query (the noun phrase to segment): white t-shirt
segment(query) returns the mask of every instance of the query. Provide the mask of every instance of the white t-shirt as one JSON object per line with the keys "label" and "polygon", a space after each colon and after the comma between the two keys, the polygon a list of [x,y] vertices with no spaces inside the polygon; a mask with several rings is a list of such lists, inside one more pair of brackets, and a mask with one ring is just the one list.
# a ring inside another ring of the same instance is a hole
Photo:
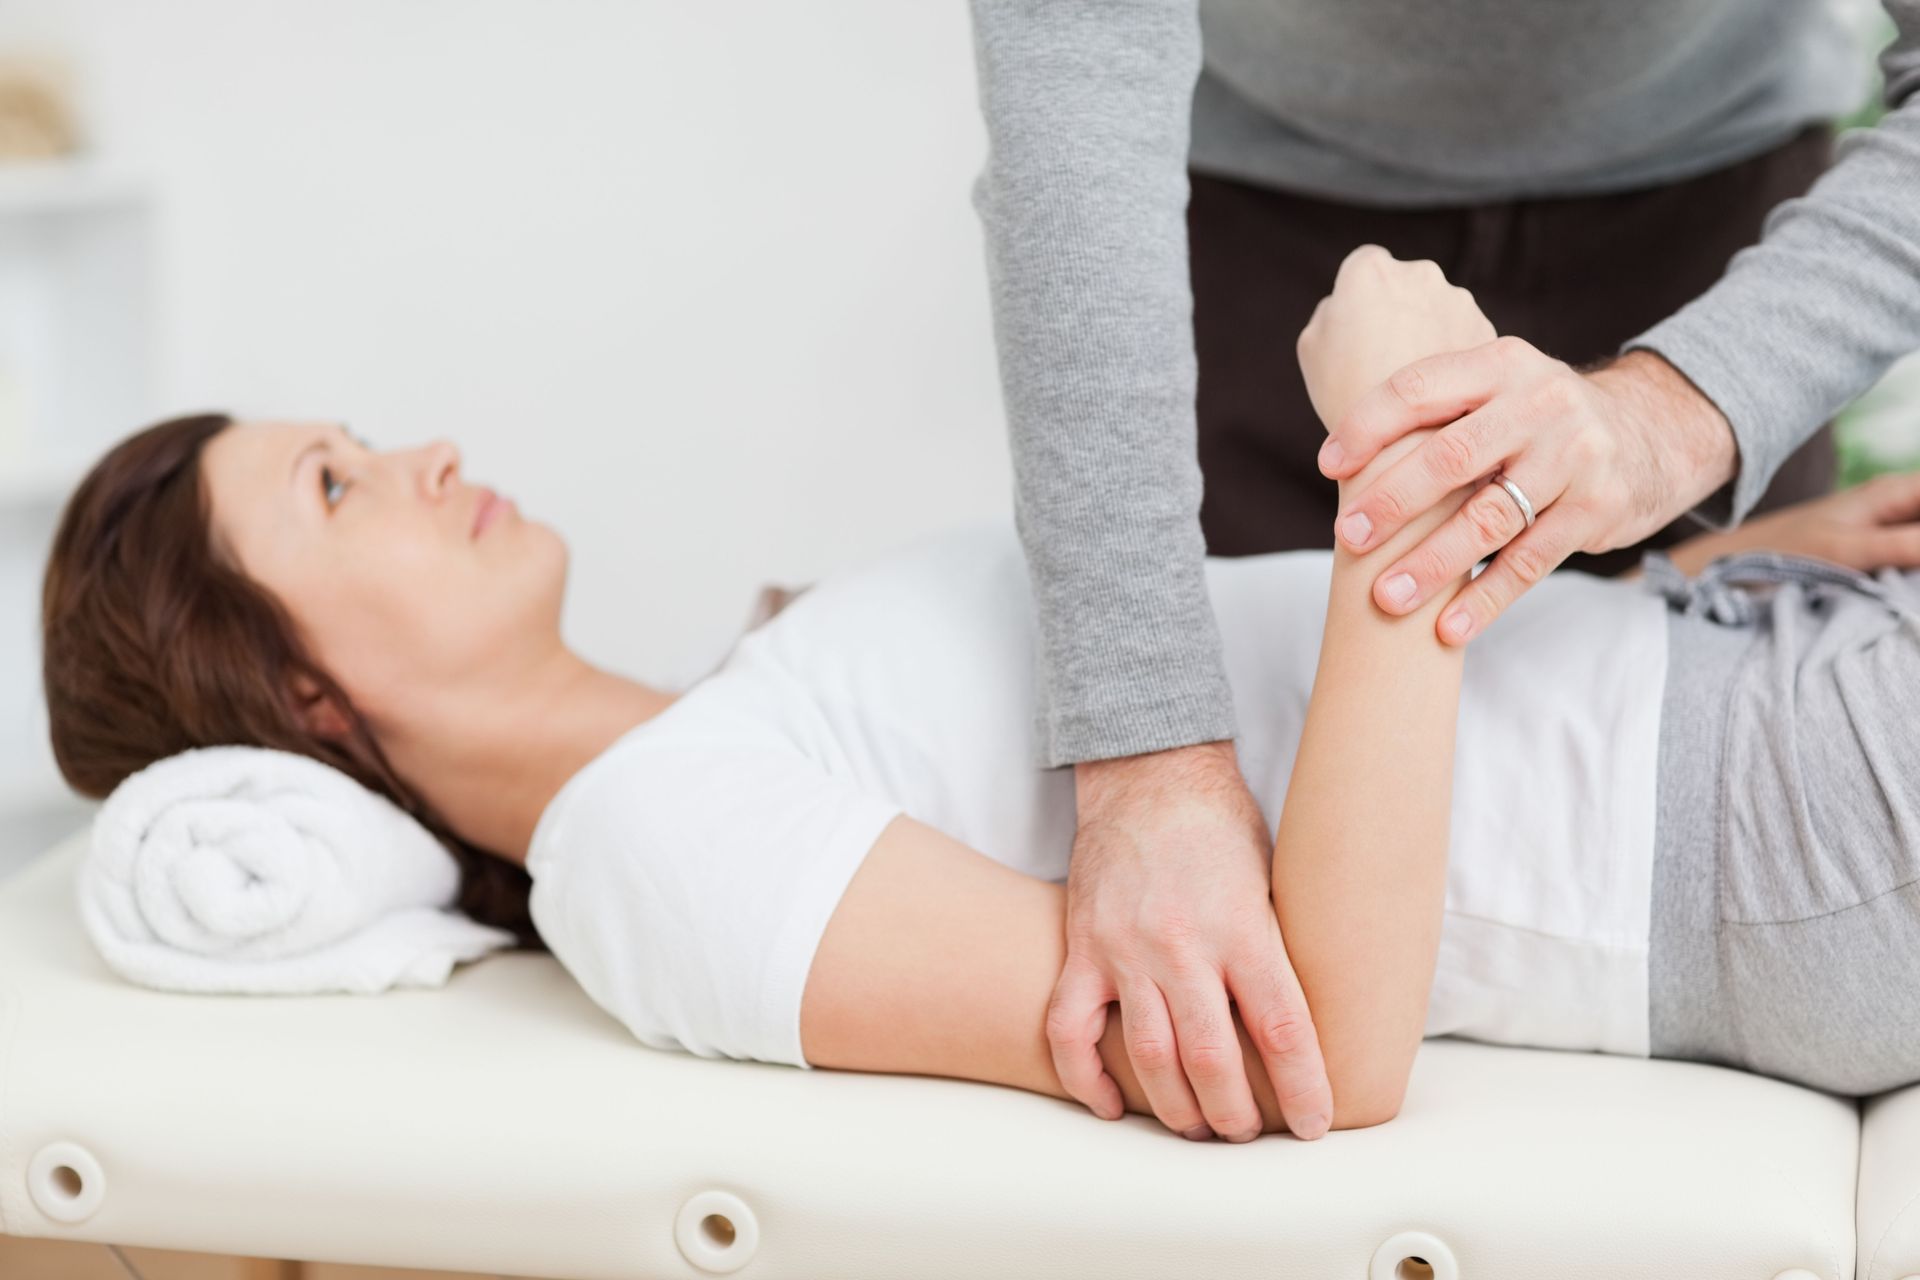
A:
{"label": "white t-shirt", "polygon": [[[1064,883],[1074,831],[1073,771],[1036,769],[1032,756],[1036,638],[1024,555],[1011,524],[990,524],[937,535],[821,581],[739,642],[723,666],[578,770],[543,810],[530,844],[531,913],[546,942],[591,997],[649,1046],[804,1066],[799,1025],[802,987],[833,908],[883,826],[902,811],[1029,875]],[[1446,911],[1425,1034],[1646,1056],[1649,1047],[1647,973],[1658,723],[1667,654],[1663,604],[1636,585],[1563,572],[1527,593],[1468,650],[1458,731]],[[1280,815],[1313,679],[1324,620],[1332,554],[1305,551],[1206,561],[1206,573],[1236,703],[1239,762],[1272,827]],[[1380,797],[1390,803],[1395,780],[1377,778]]]}

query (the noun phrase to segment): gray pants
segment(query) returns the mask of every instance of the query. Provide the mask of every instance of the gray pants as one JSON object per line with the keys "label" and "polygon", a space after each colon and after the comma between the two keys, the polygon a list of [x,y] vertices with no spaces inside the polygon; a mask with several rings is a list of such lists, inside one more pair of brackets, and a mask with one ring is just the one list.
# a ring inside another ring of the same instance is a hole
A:
{"label": "gray pants", "polygon": [[1728,608],[1724,572],[1716,602],[1700,580],[1648,584],[1669,594],[1669,670],[1663,704],[1649,969],[1651,1055],[1715,1062],[1844,1095],[1869,1095],[1920,1080],[1920,704],[1920,595],[1892,569],[1848,586],[1830,573],[1806,576],[1785,558],[1771,557],[1787,582],[1760,608],[1750,596]]}

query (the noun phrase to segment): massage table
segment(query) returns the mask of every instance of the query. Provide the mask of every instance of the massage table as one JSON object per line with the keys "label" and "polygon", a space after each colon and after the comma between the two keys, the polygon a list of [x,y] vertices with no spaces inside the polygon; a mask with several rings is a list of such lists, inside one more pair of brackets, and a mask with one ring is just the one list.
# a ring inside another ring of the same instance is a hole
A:
{"label": "massage table", "polygon": [[1899,1279],[1920,1273],[1920,1092],[1857,1102],[1719,1066],[1427,1039],[1395,1121],[1306,1143],[1278,1133],[1244,1145],[1186,1142],[1146,1115],[1103,1123],[1072,1102],[975,1082],[705,1059],[641,1046],[546,954],[500,954],[457,968],[444,988],[362,996],[188,996],[134,987],[105,968],[79,927],[72,891],[88,832],[78,830],[0,885],[0,1233],[264,1257],[589,1280],[728,1275],[839,1280],[1001,1276],[1349,1278],[1353,1280]]}

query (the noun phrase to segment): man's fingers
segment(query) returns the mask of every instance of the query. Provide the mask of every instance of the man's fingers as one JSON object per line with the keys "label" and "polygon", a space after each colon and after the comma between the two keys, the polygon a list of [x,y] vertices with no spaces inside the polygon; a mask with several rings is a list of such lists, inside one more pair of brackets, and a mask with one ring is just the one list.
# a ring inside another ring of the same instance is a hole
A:
{"label": "man's fingers", "polygon": [[1920,470],[1884,473],[1867,482],[1865,490],[1871,504],[1872,517],[1877,523],[1887,524],[1920,518]]}
{"label": "man's fingers", "polygon": [[1283,965],[1270,968],[1255,967],[1247,972],[1229,969],[1228,981],[1241,1018],[1263,1062],[1288,1128],[1303,1140],[1320,1137],[1329,1129],[1333,1103],[1326,1068],[1302,988],[1290,966]]}
{"label": "man's fingers", "polygon": [[1481,632],[1512,602],[1578,549],[1583,539],[1576,516],[1551,508],[1539,516],[1534,527],[1507,543],[1478,577],[1467,583],[1441,615],[1436,630],[1443,643],[1462,644]]}
{"label": "man's fingers", "polygon": [[1056,1074],[1070,1095],[1104,1119],[1117,1119],[1125,1112],[1124,1095],[1105,1067],[1097,1048],[1106,1026],[1108,1004],[1114,998],[1113,988],[1102,973],[1092,965],[1072,958],[1066,963],[1049,1002],[1045,1026]]}
{"label": "man's fingers", "polygon": [[[1372,596],[1382,610],[1397,615],[1411,612],[1432,598],[1434,593],[1516,538],[1526,528],[1523,511],[1505,488],[1490,479],[1479,487],[1456,513],[1375,579]],[[1557,497],[1561,490],[1522,468],[1510,473],[1514,484],[1540,509]]]}
{"label": "man's fingers", "polygon": [[1181,1062],[1207,1124],[1220,1136],[1234,1142],[1251,1140],[1262,1132],[1262,1116],[1246,1076],[1246,1065],[1223,983],[1211,972],[1204,979],[1168,987],[1166,991]]}
{"label": "man's fingers", "polygon": [[1491,473],[1528,442],[1523,432],[1515,427],[1512,408],[1495,402],[1471,413],[1426,439],[1344,503],[1334,523],[1338,541],[1353,552],[1362,552],[1388,538],[1403,525],[1467,483]]}
{"label": "man's fingers", "polygon": [[[1211,1137],[1211,1130],[1186,1079],[1172,1022],[1161,989],[1152,982],[1144,980],[1128,984],[1120,992],[1124,1042],[1134,1071],[1156,1117],[1174,1132],[1191,1137]],[[1205,1135],[1194,1132],[1207,1127]]]}
{"label": "man's fingers", "polygon": [[1906,569],[1920,567],[1920,525],[1906,524],[1874,529],[1865,533],[1861,561],[1853,566],[1869,572],[1882,567]]}
{"label": "man's fingers", "polygon": [[1384,446],[1415,428],[1446,424],[1486,403],[1503,385],[1515,343],[1532,350],[1522,339],[1502,337],[1476,347],[1429,356],[1401,368],[1362,396],[1333,428],[1318,457],[1323,474],[1338,480],[1359,470]]}

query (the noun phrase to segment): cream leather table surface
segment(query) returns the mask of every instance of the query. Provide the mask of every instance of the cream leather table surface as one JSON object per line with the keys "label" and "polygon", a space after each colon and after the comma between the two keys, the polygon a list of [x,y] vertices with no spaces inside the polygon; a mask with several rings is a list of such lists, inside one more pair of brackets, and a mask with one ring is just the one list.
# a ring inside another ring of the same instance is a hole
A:
{"label": "cream leather table surface", "polygon": [[563,1277],[988,1277],[997,1275],[1389,1278],[1428,1274],[1467,1280],[1720,1277],[1900,1277],[1920,1272],[1920,1094],[1874,1100],[1864,1131],[1854,1102],[1721,1067],[1427,1040],[1406,1103],[1396,1121],[1307,1143],[1274,1134],[1245,1145],[1186,1143],[1143,1115],[1108,1124],[1063,1101],[981,1083],[699,1059],[640,1046],[546,955],[497,955],[457,969],[446,988],[369,997],[207,997],[155,992],[124,983],[103,966],[80,929],[71,890],[86,834],[79,831],[0,887],[0,1233],[312,1260]]}
{"label": "cream leather table surface", "polygon": [[1865,1102],[1859,1184],[1858,1229],[1859,1280],[1899,1280],[1920,1275],[1920,1085],[1870,1099]]}

